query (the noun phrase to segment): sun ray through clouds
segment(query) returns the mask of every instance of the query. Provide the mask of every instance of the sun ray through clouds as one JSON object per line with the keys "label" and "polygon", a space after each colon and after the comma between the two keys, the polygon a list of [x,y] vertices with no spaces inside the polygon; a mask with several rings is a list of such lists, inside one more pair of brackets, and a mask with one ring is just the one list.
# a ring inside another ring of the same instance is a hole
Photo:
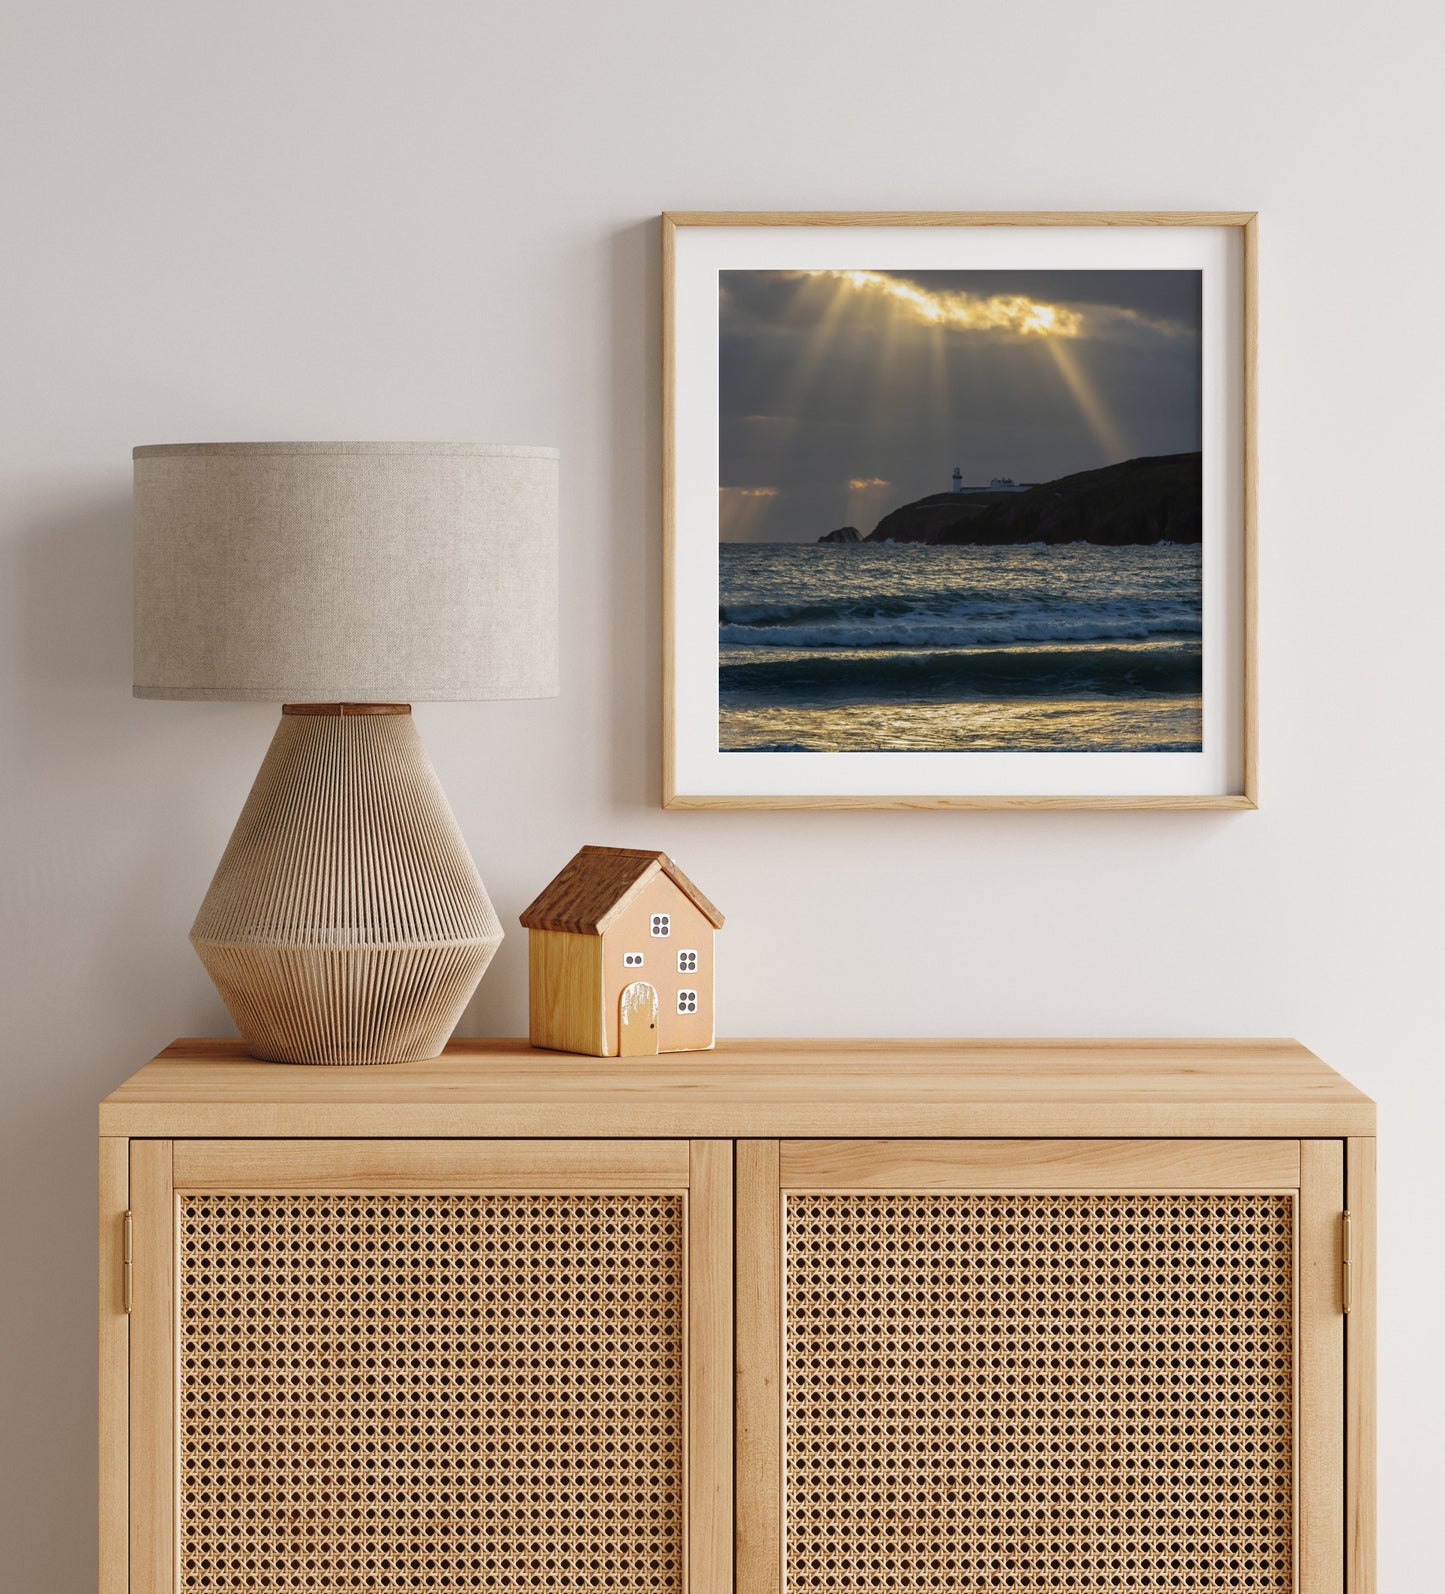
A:
{"label": "sun ray through clouds", "polygon": [[852,525],[865,537],[889,505],[889,497],[894,484],[882,477],[851,478],[847,484],[847,524]]}
{"label": "sun ray through clouds", "polygon": [[719,512],[719,535],[723,541],[748,541],[770,501],[778,497],[778,488],[771,486],[720,486],[718,490]]}
{"label": "sun ray through clouds", "polygon": [[[1069,343],[1087,335],[1085,313],[1068,305],[1047,303],[1022,294],[976,294],[961,290],[932,291],[902,277],[879,271],[818,269],[800,273],[807,281],[831,281],[836,290],[810,343],[806,375],[811,379],[839,326],[841,308],[861,294],[881,311],[878,367],[870,405],[875,422],[892,404],[901,334],[907,324],[947,332],[1009,334],[1041,343],[1047,350],[1092,437],[1110,462],[1126,458],[1131,451],[1114,416]],[[935,395],[941,400],[946,382],[943,340],[929,339],[930,369]]]}
{"label": "sun ray through clouds", "polygon": [[802,355],[789,374],[779,385],[774,407],[782,414],[796,413],[814,385],[819,369],[828,354],[847,306],[846,297],[836,292],[827,293],[825,283],[811,281],[812,273],[801,284],[802,292],[810,298],[822,296],[822,307],[810,329]]}
{"label": "sun ray through clouds", "polygon": [[960,290],[931,291],[903,278],[878,271],[817,269],[803,273],[809,278],[827,278],[868,295],[884,298],[919,321],[940,327],[974,331],[1000,330],[1049,338],[1073,338],[1083,333],[1083,314],[1066,306],[1041,303],[1023,295],[979,295]]}
{"label": "sun ray through clouds", "polygon": [[1045,345],[1071,394],[1089,431],[1105,454],[1104,463],[1115,463],[1130,457],[1131,450],[1104,398],[1085,373],[1074,351],[1062,343],[1051,339]]}

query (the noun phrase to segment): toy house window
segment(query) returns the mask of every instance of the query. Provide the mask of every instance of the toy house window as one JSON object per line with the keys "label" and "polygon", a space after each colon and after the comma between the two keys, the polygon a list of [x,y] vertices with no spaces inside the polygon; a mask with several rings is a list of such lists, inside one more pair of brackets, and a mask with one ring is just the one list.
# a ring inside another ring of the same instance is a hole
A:
{"label": "toy house window", "polygon": [[688,1014],[697,1012],[697,991],[688,989],[680,989],[677,994],[677,1013],[682,1014]]}
{"label": "toy house window", "polygon": [[670,914],[652,914],[651,919],[651,936],[656,937],[668,937],[670,933]]}
{"label": "toy house window", "polygon": [[623,959],[625,967],[639,967],[643,966],[644,960],[643,954],[639,952],[626,952]]}
{"label": "toy house window", "polygon": [[679,972],[696,972],[698,967],[698,954],[696,950],[679,950],[677,954],[677,968]]}

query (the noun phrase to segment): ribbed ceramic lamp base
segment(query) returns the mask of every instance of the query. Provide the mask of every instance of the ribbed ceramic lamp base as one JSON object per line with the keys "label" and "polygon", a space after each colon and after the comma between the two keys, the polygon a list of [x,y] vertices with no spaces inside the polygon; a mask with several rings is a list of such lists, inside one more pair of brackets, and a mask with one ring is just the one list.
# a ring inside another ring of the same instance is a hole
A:
{"label": "ribbed ceramic lamp base", "polygon": [[443,1049],[504,934],[411,718],[404,705],[288,705],[191,932],[192,941],[254,1057],[280,1062],[323,1064],[395,1063],[435,1056]]}

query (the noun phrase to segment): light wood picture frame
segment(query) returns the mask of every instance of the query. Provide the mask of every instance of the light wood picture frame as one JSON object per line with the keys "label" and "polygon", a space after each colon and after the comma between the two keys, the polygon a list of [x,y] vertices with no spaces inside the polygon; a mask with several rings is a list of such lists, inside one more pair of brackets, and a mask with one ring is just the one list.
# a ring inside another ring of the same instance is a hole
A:
{"label": "light wood picture frame", "polygon": [[679,808],[949,808],[1250,809],[1257,805],[1255,621],[1256,216],[1250,212],[686,213],[663,214],[664,806]]}

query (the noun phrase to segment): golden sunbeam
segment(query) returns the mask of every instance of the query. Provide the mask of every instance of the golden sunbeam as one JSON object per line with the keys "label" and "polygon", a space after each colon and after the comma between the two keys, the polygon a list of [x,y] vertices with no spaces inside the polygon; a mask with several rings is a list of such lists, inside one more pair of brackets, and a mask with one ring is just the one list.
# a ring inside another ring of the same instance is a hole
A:
{"label": "golden sunbeam", "polygon": [[865,537],[889,505],[891,482],[879,477],[851,478],[847,484],[847,523],[855,526]]}
{"label": "golden sunbeam", "polygon": [[[872,367],[866,398],[861,402],[860,417],[871,433],[886,427],[891,416],[896,413],[902,396],[913,388],[916,380],[910,347],[918,342],[906,314],[887,314],[876,318],[874,326]],[[835,302],[849,303],[853,295],[835,282],[830,286]]]}
{"label": "golden sunbeam", "polygon": [[1128,458],[1131,453],[1119,428],[1102,397],[1081,369],[1073,351],[1058,341],[1049,340],[1046,345],[1088,428],[1105,453],[1108,461],[1115,462]]}
{"label": "golden sunbeam", "polygon": [[878,271],[817,269],[804,272],[805,276],[829,278],[858,290],[887,299],[922,323],[961,330],[1004,330],[1051,339],[1077,337],[1083,332],[1084,316],[1064,306],[1044,304],[1019,295],[980,296],[960,290],[932,292],[910,282]]}
{"label": "golden sunbeam", "polygon": [[778,495],[777,487],[762,486],[758,487],[719,487],[719,535],[721,541],[749,541],[767,503]]}
{"label": "golden sunbeam", "polygon": [[831,347],[832,339],[846,308],[846,297],[837,293],[828,293],[825,284],[818,283],[818,292],[826,295],[821,312],[807,339],[803,354],[785,380],[779,386],[774,405],[780,413],[795,413],[812,386],[816,373]]}

